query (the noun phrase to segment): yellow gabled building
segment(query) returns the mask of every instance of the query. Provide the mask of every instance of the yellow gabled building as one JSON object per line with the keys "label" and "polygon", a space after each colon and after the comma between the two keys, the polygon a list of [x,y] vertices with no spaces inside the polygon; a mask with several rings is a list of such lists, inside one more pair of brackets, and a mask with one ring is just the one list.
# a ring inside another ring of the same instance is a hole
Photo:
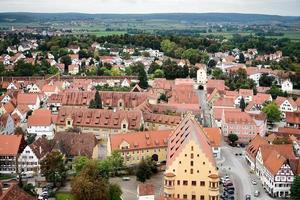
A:
{"label": "yellow gabled building", "polygon": [[165,197],[171,197],[192,200],[219,200],[219,177],[210,143],[201,125],[195,120],[193,116],[189,115],[183,119],[173,132],[173,133],[168,142],[167,163],[166,171],[164,177],[164,193]]}

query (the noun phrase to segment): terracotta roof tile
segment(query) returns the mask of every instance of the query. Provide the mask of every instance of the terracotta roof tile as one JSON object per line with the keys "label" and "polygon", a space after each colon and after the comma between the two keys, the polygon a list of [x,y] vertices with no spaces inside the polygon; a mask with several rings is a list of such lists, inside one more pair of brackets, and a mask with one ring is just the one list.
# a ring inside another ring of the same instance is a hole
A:
{"label": "terracotta roof tile", "polygon": [[123,141],[127,142],[129,145],[129,149],[125,149],[127,150],[142,149],[146,149],[163,147],[167,147],[168,145],[167,141],[172,132],[171,130],[159,130],[157,131],[148,131],[131,133],[115,134],[109,136],[110,138],[111,150],[120,150],[120,146]]}
{"label": "terracotta roof tile", "polygon": [[268,143],[268,141],[263,138],[258,134],[252,139],[252,140],[247,147],[246,150],[247,155],[251,158],[253,159],[251,160],[255,160],[256,156],[260,146],[265,145],[269,144]]}
{"label": "terracotta roof tile", "polygon": [[170,166],[172,163],[176,158],[176,157],[190,140],[193,140],[197,143],[212,165],[215,165],[215,162],[211,147],[209,143],[209,139],[207,137],[203,128],[192,116],[188,115],[180,122],[180,123],[173,132],[173,133],[169,140],[168,149],[167,166]]}
{"label": "terracotta roof tile", "polygon": [[51,117],[51,111],[46,109],[38,109],[33,112],[31,116],[28,117],[28,126],[50,126],[52,124]]}
{"label": "terracotta roof tile", "polygon": [[18,93],[17,100],[17,104],[20,105],[18,104],[31,105],[35,105],[38,97],[38,94],[30,93]]}
{"label": "terracotta roof tile", "polygon": [[128,130],[139,130],[141,125],[142,115],[141,111],[127,111],[119,110],[115,112],[112,110],[94,109],[82,108],[78,108],[74,109],[73,107],[62,107],[59,111],[57,119],[56,124],[61,125],[66,125],[66,119],[69,118],[73,120],[73,127],[79,126],[86,127],[99,127],[116,129],[120,129],[122,121],[125,120],[128,122]]}
{"label": "terracotta roof tile", "polygon": [[300,124],[300,112],[286,112],[286,122],[289,123],[296,124]]}
{"label": "terracotta roof tile", "polygon": [[220,147],[221,145],[221,132],[219,128],[204,128],[204,131],[206,135],[210,142],[210,145],[213,147]]}
{"label": "terracotta roof tile", "polygon": [[154,186],[152,184],[146,183],[142,183],[144,184],[139,184],[138,187],[138,195],[141,196],[145,196],[154,195]]}
{"label": "terracotta roof tile", "polygon": [[0,155],[17,155],[20,151],[21,146],[23,141],[23,137],[20,135],[0,135]]}
{"label": "terracotta roof tile", "polygon": [[0,200],[36,200],[37,198],[28,194],[28,193],[22,190],[17,184],[14,184],[10,186],[8,190],[4,192],[2,196],[0,196]]}
{"label": "terracotta roof tile", "polygon": [[[92,133],[82,133],[62,132],[57,132],[54,137],[55,145],[54,149],[58,149],[63,152],[61,153],[66,153],[72,156],[86,156],[90,158],[92,157],[94,148],[97,144],[97,140],[94,134]],[[68,151],[69,152],[64,152],[64,151]]]}

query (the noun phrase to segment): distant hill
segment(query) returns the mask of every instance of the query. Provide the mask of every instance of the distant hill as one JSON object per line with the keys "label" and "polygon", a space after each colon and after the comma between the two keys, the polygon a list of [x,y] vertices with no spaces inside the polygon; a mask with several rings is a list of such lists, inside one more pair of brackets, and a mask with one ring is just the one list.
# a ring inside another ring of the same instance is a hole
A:
{"label": "distant hill", "polygon": [[284,16],[273,15],[251,14],[229,13],[179,13],[145,14],[94,14],[72,13],[0,13],[0,22],[26,23],[35,22],[65,21],[80,20],[110,20],[114,21],[123,20],[132,20],[136,21],[147,20],[164,20],[177,21],[189,23],[228,23],[246,23],[250,24],[257,23],[300,23],[300,17]]}

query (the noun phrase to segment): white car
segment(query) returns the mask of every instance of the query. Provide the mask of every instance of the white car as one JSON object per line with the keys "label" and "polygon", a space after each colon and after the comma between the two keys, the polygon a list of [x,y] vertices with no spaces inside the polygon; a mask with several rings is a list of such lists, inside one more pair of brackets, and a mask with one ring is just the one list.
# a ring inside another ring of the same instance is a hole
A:
{"label": "white car", "polygon": [[251,181],[253,185],[257,185],[257,182],[254,180]]}

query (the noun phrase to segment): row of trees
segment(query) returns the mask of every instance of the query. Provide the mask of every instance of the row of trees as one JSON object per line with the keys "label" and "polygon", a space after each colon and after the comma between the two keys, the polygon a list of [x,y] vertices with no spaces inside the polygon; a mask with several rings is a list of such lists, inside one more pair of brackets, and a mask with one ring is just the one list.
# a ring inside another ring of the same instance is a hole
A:
{"label": "row of trees", "polygon": [[49,74],[54,74],[58,73],[58,69],[55,67],[50,65],[46,60],[42,60],[41,63],[42,64],[35,64],[27,63],[22,60],[21,60],[16,63],[16,64],[13,71],[9,71],[5,70],[3,63],[0,63],[0,76],[28,76],[41,75],[43,76]]}

